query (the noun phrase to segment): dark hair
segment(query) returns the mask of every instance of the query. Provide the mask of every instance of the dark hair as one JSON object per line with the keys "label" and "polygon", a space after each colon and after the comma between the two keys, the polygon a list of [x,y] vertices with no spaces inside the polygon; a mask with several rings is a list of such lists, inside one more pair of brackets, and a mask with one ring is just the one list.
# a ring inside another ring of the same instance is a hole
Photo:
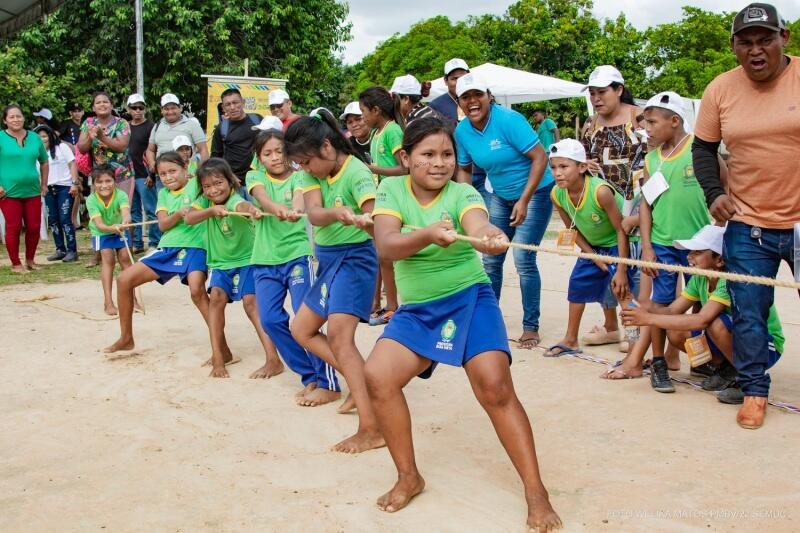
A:
{"label": "dark hair", "polygon": [[425,81],[421,83],[420,95],[401,94],[400,92],[399,97],[408,97],[415,106],[423,98],[429,96],[431,87],[432,85],[430,81]]}
{"label": "dark hair", "polygon": [[[197,170],[197,174],[198,184],[201,184],[204,178],[215,175],[223,177],[229,184],[232,193],[238,189],[240,185],[239,180],[233,172],[228,162],[221,158],[215,157],[211,157],[202,163]],[[202,187],[198,187],[198,198],[202,193]]]}
{"label": "dark hair", "polygon": [[455,152],[457,149],[456,142],[454,137],[453,130],[445,121],[438,117],[423,117],[411,121],[404,133],[402,148],[407,154],[411,153],[417,144],[421,142],[429,136],[439,134],[445,134],[450,140],[453,146]]}
{"label": "dark hair", "polygon": [[533,111],[534,115],[536,113],[541,113],[544,115],[546,115],[546,113],[544,109],[542,108],[535,108]]}
{"label": "dark hair", "polygon": [[222,92],[220,96],[220,100],[222,100],[226,97],[234,94],[240,96],[238,97],[242,98],[241,92],[236,88],[229,88]]}
{"label": "dark hair", "polygon": [[267,129],[269,130],[260,131],[257,135],[254,141],[254,157],[259,160],[259,156],[265,144],[270,140],[274,138],[279,140],[282,144],[284,141],[284,136],[281,131],[274,129]]}
{"label": "dark hair", "polygon": [[48,137],[49,143],[49,151],[52,159],[56,159],[56,149],[57,145],[61,142],[60,138],[55,132],[52,128],[47,125],[39,125],[32,130],[37,134],[41,131],[44,131]]}
{"label": "dark hair", "polygon": [[187,166],[182,157],[177,151],[168,151],[164,152],[157,157],[155,165],[156,169],[158,169],[159,164],[163,162],[173,163],[185,169]]}
{"label": "dark hair", "polygon": [[[105,91],[101,90],[93,93],[91,101],[93,106],[95,103],[96,98],[100,96],[104,96],[109,99],[110,104],[112,101],[110,95]],[[112,106],[113,108],[113,104],[112,102]]]}
{"label": "dark hair", "polygon": [[4,107],[3,114],[3,120],[5,121],[7,118],[8,113],[13,109],[16,109],[20,111],[20,113],[24,115],[24,114],[20,106],[16,104],[9,104]]}
{"label": "dark hair", "polygon": [[349,141],[341,132],[338,124],[331,112],[324,108],[319,108],[314,111],[312,116],[302,116],[291,124],[287,129],[284,135],[284,145],[287,156],[300,155],[319,155],[322,146],[327,139],[337,152],[341,152],[358,157]]}
{"label": "dark hair", "polygon": [[91,172],[91,177],[93,184],[101,175],[109,175],[112,179],[116,181],[116,173],[115,168],[111,165],[107,163],[103,163],[94,166]]}
{"label": "dark hair", "polygon": [[611,82],[610,87],[614,90],[622,86],[623,90],[619,100],[623,103],[636,106],[636,104],[630,91],[625,85],[615,82]]}
{"label": "dark hair", "polygon": [[393,95],[383,87],[379,86],[373,86],[366,89],[359,94],[359,102],[369,109],[378,107],[382,115],[389,120],[393,120],[403,127],[404,125],[404,118],[400,112],[400,101],[398,95]]}

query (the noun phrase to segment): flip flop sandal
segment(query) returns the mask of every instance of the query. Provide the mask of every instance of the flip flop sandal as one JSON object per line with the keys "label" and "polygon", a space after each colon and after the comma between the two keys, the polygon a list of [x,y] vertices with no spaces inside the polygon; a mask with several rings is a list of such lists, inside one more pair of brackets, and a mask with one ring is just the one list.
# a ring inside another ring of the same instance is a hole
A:
{"label": "flip flop sandal", "polygon": [[[582,350],[578,348],[572,348],[566,345],[562,344],[557,344],[548,348],[548,350],[542,355],[545,357],[552,357],[550,358],[560,357],[566,355],[573,355],[577,354],[582,353]],[[556,353],[551,353],[554,349],[558,349],[562,351]]]}

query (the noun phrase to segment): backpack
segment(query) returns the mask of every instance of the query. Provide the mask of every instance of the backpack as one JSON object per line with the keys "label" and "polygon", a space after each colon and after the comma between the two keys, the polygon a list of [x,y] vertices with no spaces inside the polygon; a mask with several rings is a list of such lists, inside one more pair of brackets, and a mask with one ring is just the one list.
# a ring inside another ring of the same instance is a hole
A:
{"label": "backpack", "polygon": [[[226,118],[221,118],[219,125],[219,129],[222,142],[224,143],[226,139],[229,132],[230,126],[230,120]],[[257,114],[253,113],[247,113],[246,115],[250,120],[254,126],[260,124],[261,120]]]}

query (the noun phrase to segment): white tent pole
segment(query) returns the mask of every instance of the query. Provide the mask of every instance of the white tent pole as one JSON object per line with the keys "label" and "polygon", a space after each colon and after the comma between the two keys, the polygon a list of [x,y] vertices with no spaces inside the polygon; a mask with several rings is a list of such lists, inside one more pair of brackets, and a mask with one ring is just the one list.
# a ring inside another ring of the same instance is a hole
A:
{"label": "white tent pole", "polygon": [[135,13],[136,35],[136,83],[137,93],[144,94],[143,56],[143,27],[142,4],[142,0],[135,0]]}

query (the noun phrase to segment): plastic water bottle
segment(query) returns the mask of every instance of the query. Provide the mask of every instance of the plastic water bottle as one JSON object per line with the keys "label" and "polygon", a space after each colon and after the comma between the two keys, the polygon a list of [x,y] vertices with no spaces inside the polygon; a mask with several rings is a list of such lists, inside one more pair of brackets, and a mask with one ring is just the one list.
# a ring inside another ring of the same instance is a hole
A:
{"label": "plastic water bottle", "polygon": [[[640,336],[640,330],[639,326],[631,325],[625,325],[625,337],[630,343],[634,343],[639,340]],[[636,302],[630,302],[627,307],[632,308],[636,308]]]}

